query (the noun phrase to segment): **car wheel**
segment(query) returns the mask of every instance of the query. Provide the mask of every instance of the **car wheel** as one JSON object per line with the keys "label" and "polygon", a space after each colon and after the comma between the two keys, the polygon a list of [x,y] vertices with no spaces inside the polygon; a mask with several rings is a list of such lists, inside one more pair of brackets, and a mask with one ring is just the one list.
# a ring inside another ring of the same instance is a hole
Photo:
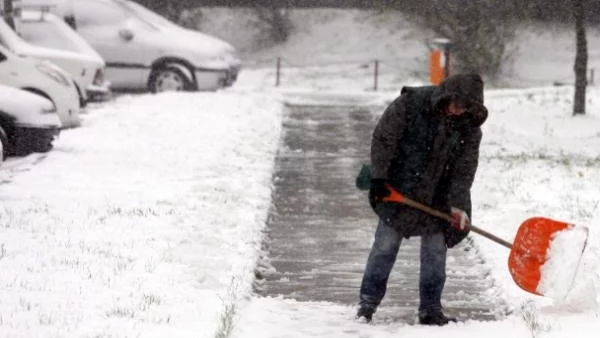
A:
{"label": "car wheel", "polygon": [[156,68],[151,74],[149,81],[149,90],[154,93],[173,91],[189,91],[192,85],[190,79],[188,79],[182,71],[176,67],[170,66]]}
{"label": "car wheel", "polygon": [[8,146],[8,138],[6,133],[3,127],[1,125],[0,127],[0,163],[2,163],[6,157],[7,156]]}

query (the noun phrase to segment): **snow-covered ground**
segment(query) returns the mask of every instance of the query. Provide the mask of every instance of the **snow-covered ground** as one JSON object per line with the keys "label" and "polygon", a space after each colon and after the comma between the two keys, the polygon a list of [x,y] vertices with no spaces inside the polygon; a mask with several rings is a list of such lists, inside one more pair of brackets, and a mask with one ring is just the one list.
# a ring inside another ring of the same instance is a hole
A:
{"label": "snow-covered ground", "polygon": [[[52,153],[8,160],[0,169],[0,337],[227,337],[331,337],[466,336],[507,337],[595,337],[599,328],[600,258],[600,89],[589,88],[587,116],[571,117],[573,91],[569,88],[490,90],[485,94],[490,116],[484,128],[480,166],[473,192],[475,224],[510,241],[523,220],[540,215],[590,227],[590,240],[573,294],[561,303],[522,292],[512,281],[507,268],[508,250],[474,234],[474,240],[490,265],[513,313],[497,323],[469,321],[440,328],[413,326],[401,323],[365,325],[354,321],[355,307],[327,303],[303,303],[275,298],[259,298],[251,294],[251,280],[270,203],[271,177],[283,119],[283,101],[356,104],[385,103],[396,95],[402,84],[421,84],[427,78],[387,73],[388,80],[381,82],[385,92],[372,93],[369,67],[360,75],[338,63],[327,67],[300,68],[294,73],[284,73],[285,87],[274,90],[272,69],[245,69],[235,87],[219,93],[205,93],[122,96],[113,102],[90,108],[81,128],[63,132]],[[545,80],[554,79],[572,66],[558,56],[535,73]],[[312,56],[324,58],[324,53],[309,48],[307,35],[288,51],[302,51],[297,63],[310,64]],[[331,36],[319,45],[331,47],[360,40],[365,26],[347,35]],[[420,48],[407,44],[398,49],[380,47],[381,55],[393,60],[400,51],[412,56]],[[359,44],[360,60],[374,52]],[[550,51],[549,37],[537,39],[532,39]],[[325,16],[320,25],[331,24]],[[377,34],[371,40],[385,39]]]}
{"label": "snow-covered ground", "polygon": [[0,303],[0,337],[212,337],[217,330],[220,316],[239,294],[248,294],[257,250],[270,201],[271,175],[281,127],[281,104],[266,95],[224,93],[220,94],[167,94],[158,96],[122,97],[102,108],[92,109],[80,129],[64,131],[51,154],[10,160],[0,170]]}
{"label": "snow-covered ground", "polygon": [[[170,94],[119,97],[115,102],[90,109],[81,128],[64,132],[51,153],[10,160],[0,171],[2,182],[0,193],[0,337],[222,337],[229,324],[234,324],[230,337],[387,337],[441,334],[451,337],[476,335],[526,337],[594,336],[600,324],[597,320],[600,252],[599,248],[600,158],[595,150],[600,148],[600,90],[590,89],[588,115],[579,118],[570,116],[572,90],[566,88],[490,91],[486,94],[490,111],[481,152],[482,159],[474,189],[474,223],[511,241],[522,220],[539,215],[591,226],[590,244],[572,298],[560,304],[523,292],[512,283],[506,264],[508,250],[480,237],[474,236],[514,312],[502,322],[467,322],[440,328],[415,327],[402,323],[366,325],[354,321],[355,307],[324,303],[302,303],[275,298],[253,297],[250,286],[270,201],[271,176],[282,123],[282,96],[298,102],[323,102],[384,103],[397,93],[278,91],[243,87],[214,94]],[[265,74],[247,73],[243,83],[260,83]]]}
{"label": "snow-covered ground", "polygon": [[[498,284],[504,291],[511,313],[506,319],[496,322],[469,321],[441,328],[429,328],[397,323],[368,325],[352,321],[357,308],[327,303],[303,303],[277,298],[252,298],[242,307],[233,337],[369,337],[426,336],[442,334],[446,337],[478,336],[484,334],[488,337],[564,337],[570,335],[581,337],[594,337],[600,326],[598,319],[600,282],[600,184],[597,178],[600,172],[600,90],[590,89],[588,100],[588,115],[580,117],[571,117],[573,90],[568,88],[550,88],[519,90],[490,90],[486,94],[490,116],[484,127],[480,166],[473,192],[474,206],[473,223],[512,242],[521,223],[532,217],[541,216],[590,227],[590,238],[573,290],[566,300],[558,301],[525,293],[512,281],[507,264],[509,250],[477,235],[472,235],[492,270]],[[384,95],[355,94],[354,98],[364,102],[385,101]],[[302,91],[303,99],[309,102],[324,100],[327,95],[321,92],[312,96]],[[342,102],[354,93],[330,93],[334,101]],[[301,94],[292,95],[297,102]]]}

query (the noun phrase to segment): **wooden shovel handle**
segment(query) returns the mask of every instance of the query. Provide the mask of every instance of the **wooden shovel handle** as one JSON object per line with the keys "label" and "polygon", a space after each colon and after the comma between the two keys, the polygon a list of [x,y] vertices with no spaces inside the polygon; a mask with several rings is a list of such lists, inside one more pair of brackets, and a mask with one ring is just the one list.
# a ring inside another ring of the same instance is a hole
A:
{"label": "wooden shovel handle", "polygon": [[[390,192],[390,195],[382,199],[385,202],[392,202],[401,203],[417,209],[435,217],[451,222],[454,220],[450,215],[413,200],[403,195],[399,192],[394,189],[387,183],[386,186]],[[490,233],[471,224],[469,226],[472,231],[489,239],[509,249],[512,249],[512,244]]]}

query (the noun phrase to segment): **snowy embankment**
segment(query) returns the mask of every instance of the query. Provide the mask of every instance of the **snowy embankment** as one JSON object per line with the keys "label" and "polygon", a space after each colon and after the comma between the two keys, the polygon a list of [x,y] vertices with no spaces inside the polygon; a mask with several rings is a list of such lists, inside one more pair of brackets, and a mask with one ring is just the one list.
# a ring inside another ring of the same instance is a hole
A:
{"label": "snowy embankment", "polygon": [[9,160],[0,171],[3,180],[0,193],[0,337],[214,337],[237,295],[249,293],[256,253],[260,246],[260,236],[270,205],[271,176],[281,128],[282,104],[271,96],[223,92],[215,94],[178,94],[127,96],[90,111],[81,128],[65,131],[47,156],[32,155],[31,159]]}
{"label": "snowy embankment", "polygon": [[[274,84],[276,59],[282,57],[281,83],[285,86],[302,86],[309,83],[315,88],[333,87],[337,90],[344,90],[350,87],[366,90],[373,89],[374,60],[379,59],[379,90],[397,88],[409,78],[428,80],[428,52],[434,38],[438,36],[418,24],[412,17],[393,11],[318,8],[292,9],[288,12],[294,28],[285,44],[261,46],[262,42],[259,25],[255,24],[255,15],[250,9],[202,8],[203,14],[197,24],[201,31],[221,38],[233,44],[242,54],[245,66],[244,73],[249,68],[264,68],[271,73],[269,85]],[[510,45],[496,86],[526,88],[534,86],[549,86],[555,83],[572,84],[574,80],[573,67],[575,56],[575,29],[570,25],[535,23],[526,23],[517,28],[515,39]],[[587,27],[588,69],[600,70],[600,28],[591,25]]]}

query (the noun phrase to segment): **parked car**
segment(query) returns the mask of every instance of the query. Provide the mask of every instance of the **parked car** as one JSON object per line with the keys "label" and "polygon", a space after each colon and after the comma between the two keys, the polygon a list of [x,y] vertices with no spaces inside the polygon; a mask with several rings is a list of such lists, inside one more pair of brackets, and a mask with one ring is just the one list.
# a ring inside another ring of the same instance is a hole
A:
{"label": "parked car", "polygon": [[[96,101],[107,99],[110,93],[110,84],[105,78],[105,62],[99,54],[79,35],[67,24],[57,16],[42,9],[27,9],[21,11],[19,16],[15,19],[16,28],[16,32],[26,41],[33,45],[62,50],[84,55],[90,60],[89,67],[83,70],[80,79],[80,88],[86,91],[88,100]],[[52,61],[66,70],[67,68],[60,65],[58,60]]]}
{"label": "parked car", "polygon": [[53,5],[49,9],[63,18],[69,18],[80,35],[105,59],[107,67],[106,76],[114,88],[122,88],[133,89],[146,88],[153,92],[172,90],[216,90],[232,84],[235,80],[241,64],[232,46],[220,40],[206,35],[181,28],[147,9],[130,1],[124,0],[79,0],[75,1],[55,0],[23,0],[22,5],[37,4]]}
{"label": "parked car", "polygon": [[0,20],[0,43],[18,55],[30,57],[40,60],[47,60],[68,72],[75,83],[79,98],[80,106],[84,107],[87,101],[87,95],[86,88],[92,84],[97,70],[103,67],[103,62],[79,53],[37,46],[30,44],[17,35],[15,31],[3,20]]}
{"label": "parked car", "polygon": [[61,124],[54,106],[52,102],[38,95],[22,90],[4,85],[0,85],[0,163],[9,155],[23,156],[33,152],[48,152],[52,147],[52,142],[59,133]]}
{"label": "parked car", "polygon": [[53,64],[47,61],[42,61],[27,57],[18,56],[0,44],[0,84],[23,89],[47,98],[53,103],[63,128],[74,127],[80,125],[79,111],[80,111],[78,93],[74,83],[69,74]]}
{"label": "parked car", "polygon": [[223,56],[229,67],[229,76],[225,84],[227,87],[233,85],[237,79],[242,63],[235,48],[230,44],[218,38],[193,30],[188,29],[181,26],[154,12],[136,2],[127,0],[117,0],[134,12],[141,18],[150,22],[165,31],[171,30],[174,33],[183,37],[188,37],[193,42],[205,40],[208,45],[214,46],[214,48],[222,51]]}

